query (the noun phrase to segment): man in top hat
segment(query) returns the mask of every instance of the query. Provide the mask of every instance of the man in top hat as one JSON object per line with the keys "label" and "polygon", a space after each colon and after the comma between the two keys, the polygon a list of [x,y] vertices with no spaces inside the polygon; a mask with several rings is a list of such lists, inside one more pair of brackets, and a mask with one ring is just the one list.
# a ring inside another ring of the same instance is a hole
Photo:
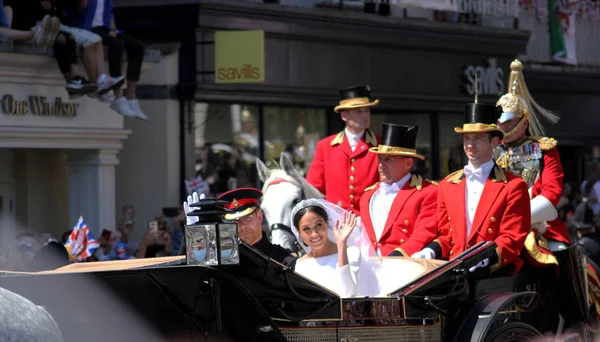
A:
{"label": "man in top hat", "polygon": [[[224,208],[229,212],[224,215],[224,220],[237,222],[238,226],[238,237],[247,244],[252,246],[270,258],[285,265],[289,265],[294,260],[289,251],[277,245],[273,245],[268,239],[262,231],[263,214],[260,208],[259,201],[262,196],[262,191],[252,188],[238,188],[222,194],[218,199],[229,202]],[[188,196],[188,201],[184,203],[184,209],[187,217],[187,226],[196,223],[198,218],[194,216],[187,216],[190,211],[188,204],[198,202],[197,194],[193,194],[197,197]]]}
{"label": "man in top hat", "polygon": [[306,177],[307,181],[325,195],[325,199],[359,215],[359,201],[364,189],[378,181],[377,154],[368,153],[369,148],[377,146],[378,140],[375,134],[369,129],[370,123],[370,107],[376,105],[380,100],[370,100],[370,90],[368,86],[357,86],[340,91],[340,104],[334,108],[335,112],[340,114],[346,125],[345,129],[337,134],[325,138],[318,142],[313,161]]}
{"label": "man in top hat", "polygon": [[[555,206],[559,203],[563,190],[563,180],[564,174],[557,148],[556,140],[543,136],[544,131],[540,121],[542,116],[555,123],[559,117],[538,105],[531,96],[526,85],[522,71],[523,66],[517,59],[510,64],[511,71],[509,79],[510,92],[502,96],[496,104],[501,106],[503,111],[498,121],[499,126],[505,134],[502,143],[495,152],[496,160],[499,165],[520,175],[527,183],[531,200],[532,233],[526,244],[527,257],[534,264],[557,264],[556,260],[547,249],[540,247],[547,245],[551,252],[567,248],[570,243],[570,238],[565,223],[559,218]],[[540,243],[541,239],[548,242]]]}
{"label": "man in top hat", "polygon": [[437,229],[436,211],[437,189],[436,185],[418,175],[410,173],[416,159],[424,160],[423,156],[419,155],[416,150],[416,142],[419,126],[403,126],[383,123],[382,138],[379,146],[371,148],[370,152],[378,155],[380,182],[366,189],[360,200],[362,221],[374,250],[381,256],[409,256],[423,248],[436,237]]}
{"label": "man in top hat", "polygon": [[452,259],[475,244],[484,241],[493,241],[497,244],[496,255],[483,261],[478,267],[488,267],[491,272],[507,266],[504,270],[509,273],[515,272],[523,265],[520,256],[530,225],[530,206],[526,183],[519,177],[497,166],[492,158],[494,149],[499,143],[503,134],[496,124],[500,108],[490,105],[473,103],[465,105],[466,120],[463,126],[455,128],[456,132],[463,135],[463,149],[469,161],[463,170],[456,171],[440,182],[438,189],[437,211],[438,231],[437,238],[424,249],[412,256],[424,258]]}

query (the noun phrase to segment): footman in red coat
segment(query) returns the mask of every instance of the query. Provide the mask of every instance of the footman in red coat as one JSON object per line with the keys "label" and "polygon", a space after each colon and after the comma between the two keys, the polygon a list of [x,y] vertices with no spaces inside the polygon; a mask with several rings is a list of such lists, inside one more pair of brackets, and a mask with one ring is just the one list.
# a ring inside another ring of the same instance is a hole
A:
{"label": "footman in red coat", "polygon": [[359,202],[365,188],[378,181],[377,160],[377,155],[368,152],[369,148],[377,146],[378,138],[370,129],[370,107],[376,105],[380,100],[371,100],[369,86],[357,86],[340,91],[340,100],[339,105],[335,107],[335,112],[340,113],[341,117],[346,123],[345,129],[337,134],[325,138],[318,142],[313,161],[306,177],[307,181],[325,195],[325,199],[359,215],[360,211]]}
{"label": "footman in red coat", "polygon": [[475,244],[484,241],[494,241],[497,245],[496,254],[475,267],[488,267],[491,272],[501,268],[508,273],[513,273],[519,270],[523,263],[520,257],[531,222],[529,196],[526,183],[519,177],[498,166],[492,158],[494,149],[504,135],[497,126],[496,121],[500,113],[500,107],[474,103],[465,105],[466,123],[461,127],[456,127],[455,131],[463,135],[463,149],[469,161],[465,168],[450,175],[440,182],[438,190],[437,212],[438,230],[437,238],[424,249],[412,256],[426,258],[452,259]]}
{"label": "footman in red coat", "polygon": [[423,156],[417,154],[416,143],[418,132],[418,126],[402,126],[384,123],[382,133],[382,140],[378,147],[371,148],[370,152],[378,156],[380,182],[367,189],[361,198],[361,218],[371,243],[378,255],[408,256],[420,250],[436,236],[436,207],[437,189],[436,185],[411,172],[415,158],[423,160]]}

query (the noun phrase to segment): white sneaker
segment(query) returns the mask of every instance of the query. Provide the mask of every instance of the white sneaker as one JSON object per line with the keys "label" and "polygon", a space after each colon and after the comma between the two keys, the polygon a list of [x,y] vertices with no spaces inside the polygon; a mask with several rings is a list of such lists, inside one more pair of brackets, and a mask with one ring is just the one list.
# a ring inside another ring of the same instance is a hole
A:
{"label": "white sneaker", "polygon": [[142,110],[139,105],[139,101],[136,99],[128,99],[127,101],[128,105],[133,112],[135,112],[136,116],[141,119],[144,120],[148,120],[148,118],[144,112]]}
{"label": "white sneaker", "polygon": [[106,103],[112,103],[116,99],[114,95],[110,94],[105,94],[103,95],[97,95],[97,99],[101,102]]}
{"label": "white sneaker", "polygon": [[98,90],[98,94],[101,95],[107,94],[110,90],[117,88],[118,88],[123,85],[124,81],[124,76],[115,77],[115,78],[107,76],[104,74],[100,76],[99,76],[97,80]]}
{"label": "white sneaker", "polygon": [[111,103],[110,108],[122,115],[126,117],[137,117],[137,115],[134,111],[133,112],[129,106],[125,97],[121,96],[115,100]]}

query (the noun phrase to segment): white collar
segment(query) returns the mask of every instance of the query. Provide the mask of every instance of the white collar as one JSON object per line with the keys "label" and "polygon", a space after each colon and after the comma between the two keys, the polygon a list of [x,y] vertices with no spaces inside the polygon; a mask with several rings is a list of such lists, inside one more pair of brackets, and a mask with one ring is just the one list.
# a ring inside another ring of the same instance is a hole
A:
{"label": "white collar", "polygon": [[490,172],[493,168],[495,164],[493,159],[490,159],[490,160],[482,164],[479,168],[475,168],[471,163],[470,160],[467,166],[473,170],[476,170],[481,169],[485,172]]}
{"label": "white collar", "polygon": [[393,183],[389,185],[386,184],[388,183],[381,183],[380,187],[386,188],[390,188],[392,187],[397,188],[398,191],[404,187],[405,185],[410,179],[412,175],[410,172],[408,174],[398,181]]}
{"label": "white collar", "polygon": [[348,130],[348,128],[345,128],[344,131],[345,135],[347,136],[349,140],[356,141],[360,140],[362,137],[365,131],[364,130],[358,133],[353,133]]}

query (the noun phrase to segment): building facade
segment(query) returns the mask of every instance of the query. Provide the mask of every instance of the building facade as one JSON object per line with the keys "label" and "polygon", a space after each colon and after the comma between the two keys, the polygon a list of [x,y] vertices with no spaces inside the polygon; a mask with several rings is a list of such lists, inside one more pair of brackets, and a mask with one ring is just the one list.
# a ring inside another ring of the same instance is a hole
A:
{"label": "building facade", "polygon": [[[479,103],[493,103],[506,91],[510,62],[518,57],[525,61],[525,73],[531,92],[542,105],[558,112],[563,119],[559,125],[548,129],[548,134],[558,138],[568,180],[581,179],[585,168],[577,158],[588,153],[587,145],[600,143],[593,127],[600,127],[600,119],[592,118],[598,73],[541,68],[527,57],[532,32],[513,28],[520,25],[480,26],[438,21],[373,15],[357,11],[326,8],[306,8],[243,1],[187,0],[148,3],[136,0],[115,0],[117,20],[123,28],[148,42],[177,42],[180,46],[177,84],[154,85],[147,93],[148,98],[175,101],[179,104],[179,112],[171,112],[169,118],[178,121],[180,152],[179,185],[181,198],[186,194],[182,181],[199,174],[210,183],[212,193],[217,194],[236,186],[260,186],[255,169],[255,159],[260,158],[273,166],[282,151],[292,152],[300,169],[308,171],[316,143],[320,138],[337,132],[344,126],[338,115],[333,112],[339,90],[348,86],[370,84],[373,98],[380,98],[380,104],[372,109],[371,127],[378,133],[383,122],[420,126],[418,148],[427,161],[417,164],[417,171],[432,179],[440,179],[465,164],[460,138],[452,129],[463,122],[463,104],[473,101],[476,74],[478,79]],[[258,84],[219,84],[215,83],[214,32],[223,30],[263,30],[265,34],[265,82]]]}
{"label": "building facade", "polygon": [[0,54],[0,92],[1,96],[0,135],[0,211],[17,219],[18,227],[41,233],[49,233],[58,237],[73,226],[82,215],[95,236],[104,228],[114,227],[116,201],[115,196],[116,185],[115,169],[119,163],[119,153],[123,147],[123,143],[131,132],[123,127],[123,117],[112,111],[107,105],[86,97],[70,101],[64,89],[65,82],[53,58],[45,55],[27,53],[5,52]]}

